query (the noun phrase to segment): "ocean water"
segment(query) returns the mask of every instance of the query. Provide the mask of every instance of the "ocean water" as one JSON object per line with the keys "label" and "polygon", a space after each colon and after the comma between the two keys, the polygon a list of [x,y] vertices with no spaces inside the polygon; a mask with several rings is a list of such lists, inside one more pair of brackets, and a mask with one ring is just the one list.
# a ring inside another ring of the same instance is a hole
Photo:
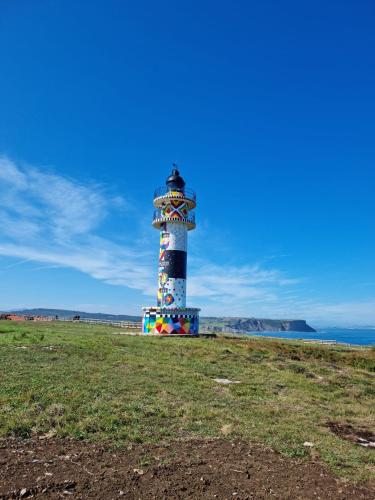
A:
{"label": "ocean water", "polygon": [[335,341],[339,343],[343,343],[366,346],[371,345],[375,345],[375,328],[372,329],[330,328],[318,330],[317,332],[265,332],[248,332],[248,335],[254,335],[264,337],[273,337],[289,339],[300,339],[326,341]]}

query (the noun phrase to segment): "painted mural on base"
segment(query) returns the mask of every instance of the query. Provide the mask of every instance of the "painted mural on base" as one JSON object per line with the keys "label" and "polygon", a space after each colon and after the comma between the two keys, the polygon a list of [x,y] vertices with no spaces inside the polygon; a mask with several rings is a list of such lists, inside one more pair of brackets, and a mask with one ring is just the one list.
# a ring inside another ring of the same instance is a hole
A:
{"label": "painted mural on base", "polygon": [[143,333],[146,334],[180,335],[199,335],[199,319],[198,314],[187,314],[183,315],[179,314],[165,314],[152,311],[145,314],[143,318]]}

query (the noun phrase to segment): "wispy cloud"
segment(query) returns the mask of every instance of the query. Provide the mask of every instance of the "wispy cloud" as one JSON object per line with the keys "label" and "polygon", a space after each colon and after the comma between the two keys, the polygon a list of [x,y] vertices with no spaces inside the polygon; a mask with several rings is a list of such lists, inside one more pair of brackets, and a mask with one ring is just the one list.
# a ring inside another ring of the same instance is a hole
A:
{"label": "wispy cloud", "polygon": [[8,159],[3,157],[0,161],[0,174],[1,196],[0,202],[1,216],[15,236],[19,235],[21,231],[26,231],[27,236],[36,236],[45,235],[46,231],[57,240],[88,232],[97,226],[105,216],[108,208],[108,203],[97,186],[86,187],[74,181],[55,174],[47,173],[33,167],[20,167]]}
{"label": "wispy cloud", "polygon": [[210,298],[220,302],[230,302],[240,300],[245,301],[248,299],[274,300],[275,296],[274,288],[297,284],[299,280],[286,278],[279,270],[273,269],[262,269],[259,265],[247,266],[223,266],[215,265],[206,261],[193,262],[193,274],[189,281],[189,294],[194,297],[203,297]]}
{"label": "wispy cloud", "polygon": [[347,301],[328,304],[315,302],[302,309],[303,313],[309,317],[314,321],[321,323],[340,325],[344,324],[348,325],[352,324],[361,325],[375,325],[375,299],[365,300],[360,302],[356,301]]}
{"label": "wispy cloud", "polygon": [[106,194],[103,186],[93,185],[82,185],[77,181],[33,167],[17,165],[7,158],[1,157],[0,162],[0,255],[15,257],[24,261],[29,260],[46,264],[74,268],[95,278],[117,285],[123,285],[149,293],[150,289],[151,259],[151,254],[143,249],[121,245],[100,236],[101,225],[111,212],[127,207],[127,202],[118,196],[113,197]]}
{"label": "wispy cloud", "polygon": [[5,265],[5,269],[10,269],[24,264],[30,262],[31,259],[27,258],[26,259],[22,259],[18,261],[12,263],[6,266]]}

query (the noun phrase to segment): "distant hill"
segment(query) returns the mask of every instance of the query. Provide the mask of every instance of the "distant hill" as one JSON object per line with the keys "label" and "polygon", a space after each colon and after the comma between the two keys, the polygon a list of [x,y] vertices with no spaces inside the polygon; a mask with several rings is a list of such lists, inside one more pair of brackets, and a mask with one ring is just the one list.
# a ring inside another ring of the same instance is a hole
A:
{"label": "distant hill", "polygon": [[[205,329],[213,331],[234,331],[238,333],[268,331],[276,331],[316,332],[316,330],[308,325],[305,320],[289,320],[235,317],[201,317],[201,324]],[[141,316],[123,315],[116,315],[101,313],[89,313],[81,311],[55,309],[37,308],[35,309],[29,309],[14,311],[18,314],[40,316],[57,316],[60,318],[71,318],[78,315],[82,318],[98,319],[118,321],[124,321],[141,322]]]}
{"label": "distant hill", "polygon": [[11,311],[21,315],[42,316],[57,316],[60,318],[70,318],[77,315],[82,318],[97,319],[109,320],[118,321],[126,321],[141,322],[141,316],[123,315],[114,315],[102,313],[90,313],[81,311],[69,310],[56,309],[38,308],[30,309]]}

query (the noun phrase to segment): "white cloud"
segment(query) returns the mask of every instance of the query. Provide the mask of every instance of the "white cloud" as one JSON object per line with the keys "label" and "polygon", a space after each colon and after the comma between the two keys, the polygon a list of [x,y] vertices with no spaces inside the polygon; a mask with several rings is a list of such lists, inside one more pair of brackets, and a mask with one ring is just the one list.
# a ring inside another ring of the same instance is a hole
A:
{"label": "white cloud", "polygon": [[34,167],[20,166],[3,156],[0,161],[0,255],[27,259],[47,264],[73,268],[88,274],[94,278],[118,285],[122,285],[150,293],[150,278],[154,273],[149,263],[150,254],[138,248],[126,248],[96,234],[101,224],[112,210],[124,209],[128,204],[120,197],[105,196],[103,188],[97,185],[85,186],[74,180],[42,171]]}
{"label": "white cloud", "polygon": [[320,303],[312,303],[306,307],[302,307],[303,312],[313,321],[324,324],[343,325],[375,325],[375,299],[371,300],[366,300],[359,302],[352,302],[348,301],[328,304]]}
{"label": "white cloud", "polygon": [[96,186],[90,187],[84,186],[75,181],[31,167],[20,168],[8,159],[3,157],[0,161],[0,171],[1,191],[0,206],[3,210],[2,216],[7,219],[7,223],[26,230],[30,236],[30,228],[41,224],[44,235],[46,231],[56,238],[68,238],[73,235],[85,233],[96,227],[106,214],[107,202]]}
{"label": "white cloud", "polygon": [[274,300],[275,294],[272,288],[295,284],[299,281],[297,280],[286,279],[280,271],[273,269],[263,270],[259,265],[249,266],[219,266],[204,261],[199,264],[195,262],[193,268],[193,272],[188,282],[189,291],[189,295],[193,297],[202,297],[211,298],[217,301],[223,302],[252,299]]}

